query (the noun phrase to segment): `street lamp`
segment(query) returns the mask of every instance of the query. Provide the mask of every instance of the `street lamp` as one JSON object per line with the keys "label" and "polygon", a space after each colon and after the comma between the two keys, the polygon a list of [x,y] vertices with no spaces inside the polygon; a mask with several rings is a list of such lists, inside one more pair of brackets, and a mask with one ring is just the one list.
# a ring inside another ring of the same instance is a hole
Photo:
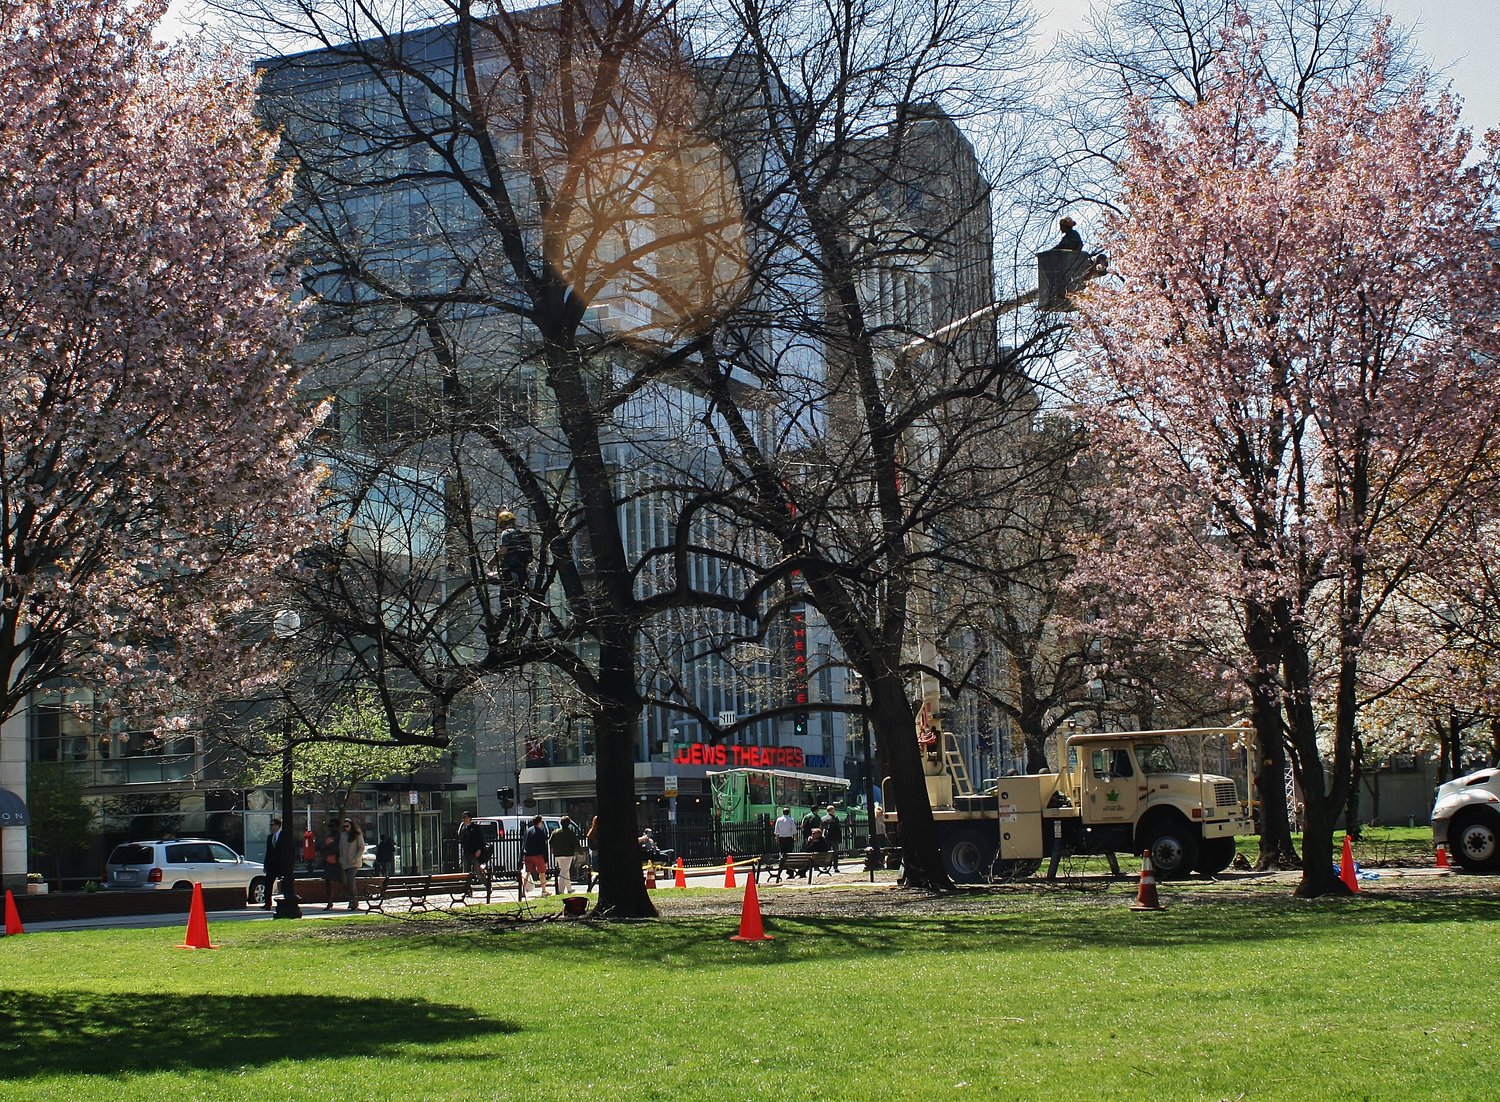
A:
{"label": "street lamp", "polygon": [[[275,918],[303,918],[295,887],[295,850],[292,839],[294,785],[294,761],[292,743],[292,718],[289,712],[283,720],[282,783],[282,822],[280,853],[282,896],[275,908]],[[274,635],[281,640],[289,639],[301,628],[301,618],[295,610],[282,610],[276,614],[273,627]]]}
{"label": "street lamp", "polygon": [[[674,851],[681,853],[678,817],[678,796],[674,794],[667,798],[668,815],[671,828],[672,847]],[[669,762],[675,754],[680,737],[680,728],[673,727],[669,729]]]}

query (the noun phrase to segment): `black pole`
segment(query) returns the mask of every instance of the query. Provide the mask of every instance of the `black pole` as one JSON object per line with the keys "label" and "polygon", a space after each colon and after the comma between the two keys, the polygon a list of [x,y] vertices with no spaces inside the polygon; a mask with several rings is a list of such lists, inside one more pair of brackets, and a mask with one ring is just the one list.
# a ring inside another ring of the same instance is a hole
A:
{"label": "black pole", "polygon": [[275,918],[303,918],[295,887],[295,847],[292,840],[294,779],[294,763],[291,733],[291,718],[285,719],[282,770],[282,823],[280,853],[282,896],[275,909]]}
{"label": "black pole", "polygon": [[862,676],[860,682],[862,735],[862,747],[864,795],[867,823],[868,846],[875,847],[876,841],[873,806],[872,768],[870,754],[870,729],[867,708],[867,684]]}
{"label": "black pole", "polygon": [[[419,852],[418,847],[418,833],[417,806],[412,797],[414,789],[408,791],[407,797],[408,803],[411,841],[410,853],[415,864]],[[414,778],[408,782],[414,784]]]}

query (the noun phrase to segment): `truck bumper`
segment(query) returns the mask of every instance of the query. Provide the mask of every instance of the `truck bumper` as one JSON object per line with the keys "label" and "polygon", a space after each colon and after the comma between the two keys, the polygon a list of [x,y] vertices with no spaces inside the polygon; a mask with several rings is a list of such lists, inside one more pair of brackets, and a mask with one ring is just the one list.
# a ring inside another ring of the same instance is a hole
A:
{"label": "truck bumper", "polygon": [[1254,833],[1253,823],[1247,819],[1242,820],[1210,821],[1202,823],[1202,834],[1204,838],[1237,837]]}

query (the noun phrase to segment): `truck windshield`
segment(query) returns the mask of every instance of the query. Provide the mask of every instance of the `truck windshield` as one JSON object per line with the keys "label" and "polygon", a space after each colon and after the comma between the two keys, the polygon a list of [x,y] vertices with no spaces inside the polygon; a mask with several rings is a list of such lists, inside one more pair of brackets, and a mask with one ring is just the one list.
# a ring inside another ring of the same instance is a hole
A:
{"label": "truck windshield", "polygon": [[1164,743],[1137,745],[1136,755],[1143,773],[1150,774],[1178,772],[1169,747]]}

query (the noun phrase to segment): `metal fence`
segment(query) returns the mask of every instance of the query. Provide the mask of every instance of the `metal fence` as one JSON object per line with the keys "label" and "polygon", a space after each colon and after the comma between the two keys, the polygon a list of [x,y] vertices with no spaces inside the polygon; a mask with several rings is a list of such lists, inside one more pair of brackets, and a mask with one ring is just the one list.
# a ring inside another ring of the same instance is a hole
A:
{"label": "metal fence", "polygon": [[[728,826],[717,824],[691,826],[664,822],[653,828],[654,837],[661,848],[682,856],[685,864],[719,864],[727,857],[758,856],[779,851],[772,830],[772,824],[768,822],[743,826]],[[870,843],[866,819],[858,812],[841,817],[841,838],[838,846],[840,853],[863,852]],[[799,828],[798,849],[803,841]]]}
{"label": "metal fence", "polygon": [[[651,827],[654,841],[669,863],[680,856],[687,866],[721,864],[726,856],[753,857],[776,853],[778,849],[769,823],[746,826],[725,826],[721,824],[674,824],[667,819]],[[491,875],[504,879],[514,878],[522,862],[522,837],[509,834],[492,844]],[[843,837],[838,847],[841,854],[862,854],[869,843],[865,819],[861,814],[853,813],[843,820]],[[456,840],[446,850],[445,866],[455,870],[463,867]],[[588,859],[583,847],[575,864],[575,880],[579,879]]]}

